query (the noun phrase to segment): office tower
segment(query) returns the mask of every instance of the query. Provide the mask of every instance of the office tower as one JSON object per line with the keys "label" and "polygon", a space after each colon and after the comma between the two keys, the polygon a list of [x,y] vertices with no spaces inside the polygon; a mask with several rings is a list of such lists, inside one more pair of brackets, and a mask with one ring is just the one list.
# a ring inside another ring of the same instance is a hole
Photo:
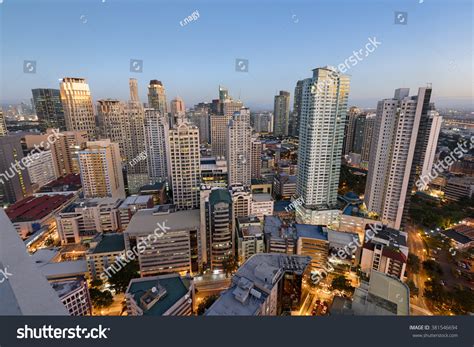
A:
{"label": "office tower", "polygon": [[[198,269],[198,237],[200,233],[200,210],[175,211],[168,205],[162,205],[154,209],[147,209],[139,211],[135,214],[127,228],[124,232],[125,240],[126,250],[130,252],[134,250],[137,251],[137,245],[141,244],[144,246],[138,246],[138,257],[140,268],[140,272],[143,277],[148,276],[174,272],[183,275],[190,273],[197,273]],[[145,251],[140,251],[141,247],[145,247]],[[162,230],[159,226],[163,226]]]}
{"label": "office tower", "polygon": [[251,142],[251,178],[254,179],[261,178],[261,168],[262,164],[261,161],[261,157],[263,150],[263,145],[262,141],[255,137],[252,137]]}
{"label": "office tower", "polygon": [[209,110],[209,106],[202,106],[196,105],[193,110],[190,111],[190,118],[191,122],[196,125],[199,129],[200,137],[200,142],[205,144],[209,144],[211,140],[210,139],[210,125]]}
{"label": "office tower", "polygon": [[346,155],[352,152],[356,122],[361,112],[359,108],[352,106],[347,114],[345,128],[343,148],[343,154]]}
{"label": "office tower", "polygon": [[250,111],[247,109],[243,108],[238,112],[234,113],[229,123],[227,131],[227,149],[228,175],[229,173],[228,182],[229,186],[240,184],[247,187],[250,187],[251,181],[251,153],[252,149],[251,142],[252,129],[249,123]]}
{"label": "office tower", "polygon": [[232,279],[231,287],[220,296],[206,312],[206,316],[277,316],[299,310],[303,302],[303,279],[309,277],[309,268],[310,258],[304,256],[277,254],[263,254],[259,253],[249,258],[238,270],[234,275]]}
{"label": "office tower", "polygon": [[145,134],[145,139],[147,158],[149,182],[153,184],[158,182],[162,182],[168,179],[168,174],[167,159],[170,153],[167,150],[167,140],[169,133],[168,118],[157,110],[153,109],[145,109],[145,120],[144,124]]}
{"label": "office tower", "polygon": [[31,157],[23,157],[23,150],[21,144],[21,136],[9,135],[7,136],[0,137],[0,187],[4,195],[4,202],[12,204],[32,194],[32,187],[29,175],[26,169],[29,162],[31,162]]}
{"label": "office tower", "polygon": [[235,186],[228,189],[231,195],[232,203],[232,224],[237,218],[242,217],[247,217],[251,214],[252,206],[252,194],[248,188],[240,186]]}
{"label": "office tower", "polygon": [[[297,195],[305,202],[300,211],[303,215],[309,214],[309,221],[316,224],[314,218],[321,211],[332,209],[337,203],[337,194],[339,181],[343,139],[349,89],[349,77],[341,74],[331,67],[313,69],[313,77],[303,80],[303,91],[300,124],[298,159],[297,186]],[[308,220],[304,215],[301,219]]]}
{"label": "office tower", "polygon": [[[379,101],[377,107],[377,116],[372,140],[367,180],[364,199],[368,210],[378,214],[383,223],[394,229],[400,229],[404,212],[404,208],[407,196],[411,194],[412,185],[414,181],[412,170],[414,154],[422,148],[417,149],[417,138],[422,115],[428,112],[431,88],[419,88],[418,95],[409,97],[409,88],[396,89],[394,98]],[[417,153],[417,155],[424,156],[424,154]]]}
{"label": "office tower", "polygon": [[364,137],[366,122],[366,114],[360,114],[357,118],[355,122],[354,130],[353,135],[352,149],[351,152],[359,154],[361,154],[362,150]]}
{"label": "office tower", "polygon": [[291,115],[290,123],[290,127],[289,131],[290,135],[294,136],[298,136],[299,134],[299,129],[301,113],[302,102],[303,88],[303,81],[299,80],[296,85],[294,93],[294,96],[293,111]]}
{"label": "office tower", "polygon": [[169,132],[169,145],[167,153],[169,156],[169,166],[173,196],[173,201],[177,208],[181,210],[186,209],[194,209],[199,207],[199,189],[201,177],[200,176],[200,154],[199,131],[197,127],[182,119]]}
{"label": "office tower", "polygon": [[259,218],[255,216],[248,217],[239,217],[235,222],[235,235],[237,259],[240,264],[246,261],[255,254],[261,253],[265,253],[265,245],[263,229]]}
{"label": "office tower", "polygon": [[119,145],[121,157],[125,157],[125,149],[124,151],[125,142],[130,140],[125,138],[124,134],[125,118],[125,108],[123,103],[118,100],[106,99],[106,100],[97,100],[97,117],[99,133],[99,139],[109,139],[112,143],[116,143]]}
{"label": "office tower", "polygon": [[30,177],[31,183],[35,185],[36,190],[42,187],[48,183],[53,181],[57,178],[54,166],[52,153],[51,150],[44,150],[31,155],[31,161],[27,168],[28,173]]}
{"label": "office tower", "polygon": [[273,132],[273,114],[270,112],[264,112],[260,113],[253,113],[251,117],[251,124],[253,128],[256,133],[269,133]]}
{"label": "office tower", "polygon": [[368,162],[369,160],[370,151],[373,133],[376,118],[376,114],[367,114],[366,116],[365,123],[363,139],[363,143],[361,151],[361,161],[364,162]]}
{"label": "office tower", "polygon": [[230,192],[226,189],[216,188],[211,190],[208,194],[204,195],[202,201],[204,205],[204,220],[200,223],[205,225],[206,229],[205,247],[206,253],[207,265],[212,270],[224,270],[224,260],[234,256],[234,238],[232,216],[232,202]]}
{"label": "office tower", "polygon": [[4,316],[9,315],[13,316],[24,315],[40,315],[44,316],[48,315],[67,316],[68,314],[67,310],[60,300],[58,296],[41,272],[28,252],[23,241],[19,237],[17,232],[2,208],[0,210],[0,223],[1,227],[0,238],[0,268],[7,271],[13,275],[1,284],[1,296],[0,315]]}
{"label": "office tower", "polygon": [[219,101],[223,101],[228,99],[229,97],[228,89],[227,89],[223,87],[219,86]]}
{"label": "office tower", "polygon": [[7,134],[7,128],[4,114],[2,110],[0,108],[0,137],[2,136],[6,136]]}
{"label": "office tower", "polygon": [[290,93],[285,91],[280,91],[278,95],[275,96],[274,101],[274,136],[288,136],[288,129],[290,106]]}
{"label": "office tower", "polygon": [[79,161],[82,185],[85,198],[105,197],[120,198],[125,198],[125,190],[122,171],[120,155],[119,145],[108,140],[100,140],[102,141],[87,142],[85,149],[79,152]]}
{"label": "office tower", "polygon": [[[55,142],[51,146],[51,152],[53,159],[53,163],[56,174],[58,177],[75,173],[80,173],[78,154],[81,149],[86,146],[87,138],[87,131],[66,131],[57,134],[58,136]],[[52,129],[48,129],[46,134],[53,134]]]}
{"label": "office tower", "polygon": [[130,97],[130,101],[133,102],[140,102],[138,91],[138,83],[136,79],[132,78],[130,78],[129,81]]}
{"label": "office tower", "polygon": [[59,89],[47,89],[41,88],[39,89],[32,89],[33,101],[37,116],[43,130],[49,128],[58,128],[62,131],[66,129],[65,117]]}
{"label": "office tower", "polygon": [[162,115],[167,116],[168,110],[165,89],[161,81],[155,80],[151,80],[148,89],[148,105],[149,107],[159,111]]}
{"label": "office tower", "polygon": [[229,122],[232,117],[231,115],[228,116],[212,114],[210,115],[211,141],[211,149],[212,155],[221,158],[226,156],[226,152],[227,148],[226,141],[228,126]]}
{"label": "office tower", "polygon": [[67,131],[86,131],[88,135],[88,140],[91,141],[97,139],[96,123],[96,119],[94,114],[91,94],[86,80],[82,78],[65,77],[60,84],[60,91],[61,101],[64,109],[65,117],[65,123]]}

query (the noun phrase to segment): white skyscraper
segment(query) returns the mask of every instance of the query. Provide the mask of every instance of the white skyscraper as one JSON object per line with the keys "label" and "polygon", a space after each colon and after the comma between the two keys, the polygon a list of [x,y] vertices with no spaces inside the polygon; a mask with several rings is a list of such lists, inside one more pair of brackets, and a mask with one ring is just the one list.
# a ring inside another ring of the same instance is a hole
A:
{"label": "white skyscraper", "polygon": [[145,139],[148,167],[148,172],[149,180],[152,184],[166,180],[168,178],[167,157],[169,154],[166,143],[167,141],[169,129],[167,116],[160,113],[160,111],[153,109],[145,109]]}
{"label": "white skyscraper", "polygon": [[251,176],[252,172],[251,167],[251,160],[252,146],[251,141],[252,129],[249,123],[250,115],[250,111],[246,108],[242,108],[239,112],[235,112],[229,122],[227,130],[227,147],[228,177],[228,185],[231,186],[236,184],[240,184],[247,187],[251,186]]}
{"label": "white skyscraper", "polygon": [[94,114],[91,94],[86,80],[82,78],[77,78],[65,77],[60,84],[60,94],[65,114],[66,129],[69,131],[87,131],[89,141],[95,140],[97,135],[96,126],[96,119]]}
{"label": "white skyscraper", "polygon": [[425,160],[426,145],[425,136],[429,137],[431,125],[427,122],[420,123],[423,118],[427,117],[431,88],[420,88],[417,96],[409,97],[409,88],[396,89],[394,98],[379,100],[371,147],[368,173],[364,199],[368,210],[377,213],[384,224],[396,229],[401,227],[406,201],[410,194],[417,170],[416,166],[422,167]]}
{"label": "white skyscraper", "polygon": [[298,209],[299,219],[302,222],[326,224],[321,219],[320,212],[333,210],[337,202],[337,193],[339,181],[342,149],[350,80],[348,76],[340,74],[330,67],[313,69],[313,77],[302,81],[302,97],[299,138],[297,189],[297,196],[303,199],[304,205]]}
{"label": "white skyscraper", "polygon": [[188,122],[183,119],[178,119],[178,123],[169,131],[167,155],[169,153],[169,169],[173,194],[173,199],[174,203],[179,210],[199,208],[200,204],[200,193],[199,193],[201,177],[200,164],[200,150],[199,131],[197,127]]}

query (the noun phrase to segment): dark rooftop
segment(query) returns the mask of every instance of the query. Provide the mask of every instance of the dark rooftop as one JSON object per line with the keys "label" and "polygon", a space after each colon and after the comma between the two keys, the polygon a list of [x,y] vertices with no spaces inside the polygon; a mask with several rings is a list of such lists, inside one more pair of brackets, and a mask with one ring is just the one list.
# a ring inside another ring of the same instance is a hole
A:
{"label": "dark rooftop", "polygon": [[228,190],[226,189],[215,189],[211,191],[209,198],[210,203],[213,205],[220,202],[224,202],[230,204],[232,202],[230,194]]}
{"label": "dark rooftop", "polygon": [[74,196],[72,193],[67,195],[46,195],[38,197],[31,196],[19,201],[7,208],[5,212],[13,223],[18,222],[24,222],[40,220],[64,204]]}
{"label": "dark rooftop", "polygon": [[71,191],[77,191],[82,187],[80,175],[78,174],[70,174],[61,177],[47,184],[41,188],[39,192],[43,193],[46,192]]}
{"label": "dark rooftop", "polygon": [[107,234],[103,234],[102,238],[95,248],[92,253],[95,254],[104,253],[117,252],[124,251],[125,249],[124,235],[121,233],[111,233]]}
{"label": "dark rooftop", "polygon": [[471,242],[471,239],[468,237],[457,232],[457,231],[450,229],[448,230],[442,231],[443,234],[459,243],[464,244]]}

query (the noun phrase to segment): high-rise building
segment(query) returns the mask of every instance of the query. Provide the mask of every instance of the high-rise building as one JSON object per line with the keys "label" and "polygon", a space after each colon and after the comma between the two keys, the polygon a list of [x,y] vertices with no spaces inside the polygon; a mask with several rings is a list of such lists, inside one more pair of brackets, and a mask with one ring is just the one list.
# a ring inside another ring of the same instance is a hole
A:
{"label": "high-rise building", "polygon": [[251,177],[252,179],[256,179],[261,178],[261,170],[262,164],[261,157],[263,150],[263,145],[262,141],[255,137],[252,137],[251,142]]}
{"label": "high-rise building", "polygon": [[273,132],[273,114],[270,112],[263,112],[259,113],[253,113],[251,119],[251,124],[253,128],[256,133],[269,133]]}
{"label": "high-rise building", "polygon": [[247,187],[250,187],[251,181],[251,156],[252,148],[251,141],[252,129],[249,123],[250,111],[243,107],[239,112],[235,112],[228,124],[226,144],[227,142],[228,182],[229,186],[240,184]]}
{"label": "high-rise building", "polygon": [[170,153],[167,150],[167,146],[166,144],[169,132],[168,119],[166,116],[161,114],[158,110],[152,109],[145,109],[145,138],[149,180],[151,184],[164,181],[168,179],[168,174],[167,159]]}
{"label": "high-rise building", "polygon": [[7,128],[4,114],[2,110],[0,108],[0,137],[3,136],[7,135]]}
{"label": "high-rise building", "polygon": [[50,128],[58,128],[61,130],[66,130],[65,116],[63,106],[61,100],[60,90],[56,89],[50,89],[40,88],[38,89],[32,89],[33,101],[37,116],[43,130]]}
{"label": "high-rise building", "polygon": [[376,115],[372,113],[366,115],[364,131],[363,139],[363,143],[361,151],[361,161],[367,163],[369,160],[370,151],[373,133],[374,127],[375,125]]}
{"label": "high-rise building", "polygon": [[220,157],[226,157],[226,151],[227,149],[226,140],[229,120],[233,117],[230,115],[228,116],[212,114],[210,116],[210,123],[211,151],[213,156]]}
{"label": "high-rise building", "polygon": [[290,111],[290,93],[285,91],[280,91],[278,95],[275,96],[274,101],[274,136],[288,136],[289,115]]}
{"label": "high-rise building", "polygon": [[82,185],[84,193],[84,197],[88,198],[101,197],[125,198],[125,190],[121,164],[119,145],[108,140],[101,140],[103,141],[87,142],[85,149],[79,152],[79,161]]}
{"label": "high-rise building", "polygon": [[178,96],[170,102],[170,111],[172,115],[176,117],[177,115],[182,114],[185,112],[185,107],[183,99],[180,97]]}
{"label": "high-rise building", "polygon": [[91,94],[86,80],[82,78],[65,77],[60,84],[60,91],[61,101],[64,109],[65,117],[65,123],[67,131],[86,131],[88,135],[88,140],[91,141],[97,139],[96,118],[94,114]]}
{"label": "high-rise building", "polygon": [[[78,154],[81,149],[85,147],[87,140],[87,131],[66,131],[64,132],[57,133],[58,136],[56,140],[51,146],[51,151],[53,158],[53,163],[56,174],[58,177],[75,173],[80,173]],[[52,129],[48,129],[46,134],[53,134]]]}
{"label": "high-rise building", "polygon": [[337,194],[339,182],[343,140],[350,80],[348,76],[338,73],[334,68],[326,67],[313,69],[313,77],[303,80],[303,89],[299,139],[297,183],[297,194],[304,203],[299,210],[300,219],[308,221],[312,224],[316,224],[314,218],[323,211],[330,211],[337,203]]}
{"label": "high-rise building", "polygon": [[171,181],[174,203],[178,209],[194,209],[200,206],[199,190],[201,178],[200,167],[200,150],[199,131],[197,127],[189,123],[185,119],[180,119],[176,125],[169,132],[168,140],[169,168],[169,173],[171,177]]}
{"label": "high-rise building", "polygon": [[[415,179],[414,174],[416,170],[412,170],[412,166],[423,162],[425,155],[417,151],[423,151],[422,145],[417,147],[417,139],[422,115],[427,115],[431,93],[431,88],[419,88],[418,95],[409,97],[409,88],[396,89],[394,98],[379,101],[377,108],[377,116],[372,140],[367,180],[364,199],[368,209],[378,214],[383,223],[394,229],[401,229],[406,199],[411,193],[412,186]],[[414,161],[415,152],[418,160]],[[426,134],[431,133],[426,130]]]}
{"label": "high-rise building", "polygon": [[356,122],[361,112],[359,108],[352,106],[347,114],[345,127],[343,147],[343,154],[347,155],[352,151],[354,139],[354,133],[356,125]]}
{"label": "high-rise building", "polygon": [[148,87],[148,105],[149,107],[159,111],[162,115],[167,116],[168,110],[165,89],[161,81],[155,80],[151,80]]}
{"label": "high-rise building", "polygon": [[362,150],[364,137],[366,122],[366,114],[360,114],[357,118],[355,122],[353,137],[352,149],[351,152],[354,153],[361,154]]}
{"label": "high-rise building", "polygon": [[301,80],[297,82],[294,93],[294,97],[293,112],[292,112],[290,121],[289,130],[290,135],[294,136],[298,136],[299,134],[299,129],[301,113],[302,102],[303,88],[303,81]]}
{"label": "high-rise building", "polygon": [[201,225],[205,225],[206,231],[206,235],[205,239],[206,245],[205,249],[206,251],[207,266],[212,270],[223,270],[224,266],[224,261],[234,255],[234,237],[232,217],[232,202],[230,193],[227,189],[215,188],[206,194],[202,196],[202,202],[204,206],[203,213],[200,217],[205,219],[201,221]]}
{"label": "high-rise building", "polygon": [[125,118],[125,108],[123,103],[118,100],[111,99],[97,100],[97,116],[99,132],[99,139],[109,139],[112,143],[116,143],[119,145],[121,156],[125,158],[125,142],[130,140],[125,138],[124,134]]}
{"label": "high-rise building", "polygon": [[21,142],[21,136],[10,135],[6,136],[0,137],[0,187],[3,192],[4,197],[3,200],[7,203],[12,204],[32,194],[32,187],[29,175],[26,169],[27,165],[31,161],[28,157],[24,157]]}
{"label": "high-rise building", "polygon": [[232,223],[237,219],[235,218],[243,217],[247,217],[251,214],[252,208],[252,194],[248,188],[240,186],[235,186],[229,189],[231,195],[232,203]]}
{"label": "high-rise building", "polygon": [[140,102],[138,91],[138,83],[136,79],[132,78],[130,78],[129,81],[130,97],[130,101],[133,102]]}
{"label": "high-rise building", "polygon": [[196,105],[194,109],[189,112],[189,118],[193,124],[194,124],[199,128],[200,138],[200,142],[205,144],[209,144],[211,140],[210,139],[210,125],[209,110],[209,106],[204,104]]}

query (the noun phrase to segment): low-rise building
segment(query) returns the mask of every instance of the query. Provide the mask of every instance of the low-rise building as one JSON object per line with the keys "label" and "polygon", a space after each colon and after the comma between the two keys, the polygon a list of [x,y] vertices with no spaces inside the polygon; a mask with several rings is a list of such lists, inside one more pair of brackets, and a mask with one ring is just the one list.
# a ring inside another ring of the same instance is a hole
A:
{"label": "low-rise building", "polygon": [[51,282],[52,287],[57,293],[60,299],[64,305],[68,310],[71,316],[86,316],[92,314],[92,306],[88,288],[87,283],[83,278],[79,278],[75,280],[59,281]]}
{"label": "low-rise building", "polygon": [[165,275],[134,279],[131,280],[125,294],[128,315],[133,316],[190,316],[192,313],[194,290],[193,284],[190,279],[181,277],[177,274],[169,274]]}
{"label": "low-rise building", "polygon": [[56,218],[58,227],[58,231],[62,244],[78,243],[84,240],[92,240],[98,233],[111,232],[116,232],[120,230],[119,216],[118,209],[123,200],[118,198],[93,198],[89,199],[83,199],[77,200],[70,204],[59,213]]}
{"label": "low-rise building", "polygon": [[257,217],[251,216],[249,217],[241,217],[237,218],[235,230],[237,243],[237,258],[239,263],[243,263],[253,255],[259,253],[265,252],[265,248],[264,235],[260,219]]}
{"label": "low-rise building", "polygon": [[296,191],[297,177],[296,175],[290,175],[286,173],[282,172],[276,175],[274,179],[273,189],[274,195],[276,199],[281,199],[288,200],[295,195]]}
{"label": "low-rise building", "polygon": [[265,193],[268,194],[272,195],[272,191],[273,185],[271,180],[264,179],[262,178],[252,178],[251,183],[251,192],[255,194]]}
{"label": "low-rise building", "polygon": [[259,194],[252,194],[252,198],[251,215],[258,217],[259,219],[263,221],[265,215],[273,215],[274,202],[270,194],[264,193]]}
{"label": "low-rise building", "polygon": [[126,198],[119,207],[120,229],[124,231],[127,227],[132,217],[138,210],[151,208],[154,206],[153,197],[152,195],[134,195]]}
{"label": "low-rise building", "polygon": [[328,235],[328,231],[326,227],[318,225],[295,224],[297,239],[297,250],[296,254],[306,256],[310,256],[312,260],[311,261],[312,270],[317,271],[322,269],[326,269],[328,260],[329,246]]}
{"label": "low-rise building", "polygon": [[109,233],[98,235],[94,241],[95,246],[91,244],[91,248],[86,254],[86,258],[89,276],[91,278],[99,277],[101,273],[117,260],[125,251],[124,235],[121,233]]}
{"label": "low-rise building", "polygon": [[231,287],[221,295],[207,311],[204,315],[213,316],[276,316],[289,313],[300,309],[303,289],[302,283],[304,278],[309,276],[311,257],[277,254],[255,254],[245,262],[233,276]]}
{"label": "low-rise building", "polygon": [[291,255],[296,253],[296,243],[297,237],[295,228],[289,225],[284,223],[280,217],[276,216],[265,216],[264,221],[264,230],[266,250],[267,253],[282,253]]}
{"label": "low-rise building", "polygon": [[457,201],[464,197],[472,197],[474,194],[474,177],[466,176],[468,177],[456,177],[450,178],[447,182],[446,186],[444,188],[445,198],[449,200]]}
{"label": "low-rise building", "polygon": [[152,195],[153,199],[154,205],[163,205],[167,203],[168,202],[167,195],[167,184],[164,182],[157,182],[157,183],[150,185],[146,185],[140,188],[138,195]]}
{"label": "low-rise building", "polygon": [[[371,271],[373,270],[394,276],[400,279],[404,278],[408,255],[407,238],[407,233],[384,226],[381,228],[370,227],[373,225],[367,225],[372,231],[366,232],[366,238],[362,247],[360,264],[362,272],[369,276]],[[374,235],[368,240],[367,235]]]}

